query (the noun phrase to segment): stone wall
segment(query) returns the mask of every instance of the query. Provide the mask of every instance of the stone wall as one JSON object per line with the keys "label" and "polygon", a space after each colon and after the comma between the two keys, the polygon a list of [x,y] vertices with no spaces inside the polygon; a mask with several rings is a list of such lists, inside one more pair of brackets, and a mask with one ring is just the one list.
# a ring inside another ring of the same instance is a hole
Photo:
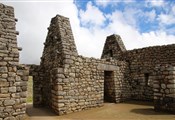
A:
{"label": "stone wall", "polygon": [[78,55],[74,41],[69,21],[69,19],[59,15],[55,16],[57,17],[52,18],[50,26],[48,29],[48,34],[46,40],[44,49],[43,54],[41,58],[41,65],[39,66],[31,65],[30,73],[33,77],[34,83],[34,106],[48,106],[53,109],[56,113],[60,115],[82,110],[94,107],[102,106],[104,101],[104,71],[111,71],[114,73],[113,80],[114,85],[113,90],[113,94],[110,95],[114,98],[113,102],[119,102],[124,100],[130,98],[130,87],[128,87],[128,82],[124,81],[124,75],[128,77],[126,73],[128,72],[127,66],[129,65],[126,62],[110,60],[103,60],[92,58],[86,58]]}
{"label": "stone wall", "polygon": [[78,111],[94,107],[102,106],[104,101],[104,71],[111,71],[113,72],[113,76],[111,76],[113,80],[113,94],[110,96],[113,97],[113,102],[120,102],[126,99],[130,98],[130,88],[128,87],[128,83],[123,80],[123,74],[125,69],[122,69],[121,69],[117,66],[123,66],[123,68],[127,65],[125,62],[118,62],[114,61],[106,62],[106,60],[100,60],[92,58],[87,58],[80,56],[78,56],[73,59],[72,60],[72,64],[68,67],[55,69],[52,75],[56,77],[52,80],[54,87],[53,85],[52,96],[52,107],[55,111],[57,113],[60,115]]}
{"label": "stone wall", "polygon": [[16,120],[23,119],[25,115],[26,109],[26,98],[27,92],[26,94],[27,89],[28,71],[27,67],[23,65],[19,65],[19,54],[17,44],[17,39],[16,35],[20,34],[17,32],[15,27],[17,19],[14,18],[14,10],[12,7],[1,4],[0,5],[0,120]]}
{"label": "stone wall", "polygon": [[163,65],[169,64],[174,66],[175,64],[175,55],[174,57],[175,49],[175,45],[169,45],[165,46],[157,46],[139,49],[137,49],[125,52],[122,57],[123,57],[123,59],[129,62],[130,68],[130,73],[132,80],[132,89],[133,87],[132,94],[133,98],[135,98],[141,100],[153,100],[153,84],[152,75],[155,69],[156,65],[160,64]]}
{"label": "stone wall", "polygon": [[153,87],[154,85],[154,107],[156,111],[160,111],[161,110],[165,111],[169,111],[175,114],[175,67],[174,67],[170,65],[165,65],[163,66],[156,66],[156,67],[155,71],[153,75],[154,75],[154,82]]}
{"label": "stone wall", "polygon": [[[121,39],[118,35],[110,35],[112,36],[108,36],[105,44],[102,56],[102,58],[106,58],[107,60],[111,59],[111,58],[115,60],[126,61],[128,64],[129,85],[131,88],[131,98],[129,99],[140,100],[150,100],[155,102],[155,110],[164,110],[169,111],[174,113],[174,108],[175,104],[174,97],[174,70],[172,66],[175,66],[175,44],[163,46],[146,47],[148,48],[137,49],[126,51]],[[158,65],[160,69],[156,69]],[[167,66],[171,66],[172,67],[167,67]]]}
{"label": "stone wall", "polygon": [[137,49],[126,51],[121,39],[118,35],[110,35],[112,36],[108,36],[105,44],[103,52],[102,57],[103,58],[109,59],[111,57],[116,60],[126,61],[129,64],[130,84],[132,88],[132,99],[141,100],[153,100],[153,82],[152,75],[155,69],[156,65],[160,64],[163,65],[167,64],[175,66],[175,58],[174,54],[175,52],[175,45],[159,46],[150,47],[139,49]]}
{"label": "stone wall", "polygon": [[139,100],[154,100],[156,110],[166,110],[174,113],[174,102],[175,85],[174,77],[175,71],[173,66],[175,66],[175,45],[161,46],[150,47],[146,48],[127,51],[119,35],[114,35],[108,36],[103,50],[102,59],[88,58],[78,55],[74,41],[72,32],[68,18],[58,15],[52,18],[44,46],[44,49],[40,65],[19,65],[19,55],[16,36],[18,33],[15,29],[15,21],[17,21],[14,17],[14,11],[12,7],[7,6],[0,4],[0,63],[0,112],[0,120],[5,119],[15,120],[16,119],[23,119],[26,111],[26,96],[28,75],[33,76],[34,104],[34,107],[46,106],[52,109],[59,115],[61,115],[86,109],[102,106],[104,102],[113,102],[117,103],[132,99]]}
{"label": "stone wall", "polygon": [[114,35],[116,34],[108,36],[107,35],[106,41],[104,46],[103,51],[101,58],[104,58],[109,59],[107,58],[121,59],[122,54],[127,51],[126,50],[126,49],[124,45],[120,36],[118,35]]}

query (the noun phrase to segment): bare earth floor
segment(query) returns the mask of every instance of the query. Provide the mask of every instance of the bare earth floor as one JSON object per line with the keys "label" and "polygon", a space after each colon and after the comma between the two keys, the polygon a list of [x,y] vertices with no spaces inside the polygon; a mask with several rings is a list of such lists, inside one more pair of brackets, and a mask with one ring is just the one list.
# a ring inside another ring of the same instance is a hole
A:
{"label": "bare earth floor", "polygon": [[69,115],[58,116],[49,110],[45,108],[33,108],[31,104],[28,104],[27,111],[27,120],[175,120],[175,115],[162,112],[155,112],[151,103],[145,102],[131,101],[133,102],[122,103],[118,104],[110,103],[105,103],[103,107],[98,108],[94,108],[87,110],[86,110],[79,112],[68,114]]}

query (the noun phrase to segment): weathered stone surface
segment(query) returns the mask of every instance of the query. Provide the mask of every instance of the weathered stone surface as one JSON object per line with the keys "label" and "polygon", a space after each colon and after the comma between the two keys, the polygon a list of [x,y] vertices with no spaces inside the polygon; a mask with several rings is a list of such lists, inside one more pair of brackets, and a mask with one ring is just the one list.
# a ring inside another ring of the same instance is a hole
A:
{"label": "weathered stone surface", "polygon": [[[25,110],[23,110],[27,107],[25,105],[23,106],[19,109],[15,109],[14,106],[16,102],[17,101],[17,104],[21,104],[22,102],[15,99],[20,99],[20,92],[23,92],[27,90],[19,91],[20,88],[21,90],[23,86],[18,86],[18,91],[17,89],[16,82],[22,82],[27,75],[28,70],[26,66],[24,65],[20,65],[19,62],[19,55],[17,43],[17,39],[16,35],[19,33],[14,29],[16,29],[15,24],[16,26],[14,15],[14,11],[13,7],[7,6],[0,3],[0,120],[14,120],[18,119],[21,120],[24,118],[22,117],[25,113]],[[18,72],[19,76],[17,76],[17,70],[19,71],[23,71],[23,74]],[[14,116],[15,111],[19,111],[15,114]]]}
{"label": "weathered stone surface", "polygon": [[14,105],[15,104],[15,100],[5,100],[4,103],[5,107],[6,106]]}
{"label": "weathered stone surface", "polygon": [[9,86],[9,82],[6,82],[0,81],[0,87],[8,87]]}
{"label": "weathered stone surface", "polygon": [[16,118],[14,117],[7,117],[3,120],[16,120]]}
{"label": "weathered stone surface", "polygon": [[119,69],[119,67],[118,66],[110,65],[103,64],[99,64],[97,68],[100,70],[109,71],[115,71]]}
{"label": "weathered stone surface", "polygon": [[0,67],[0,73],[4,73],[8,72],[8,71],[7,67]]}
{"label": "weathered stone surface", "polygon": [[9,92],[13,93],[16,92],[16,87],[9,87]]}
{"label": "weathered stone surface", "polygon": [[0,113],[0,118],[13,120],[14,119],[23,119],[26,109],[27,85],[28,75],[33,76],[34,102],[34,106],[48,106],[60,115],[83,110],[89,108],[102,106],[104,100],[117,103],[122,102],[128,99],[143,100],[154,100],[155,105],[155,109],[161,109],[173,112],[175,111],[174,105],[175,81],[174,82],[175,74],[175,59],[174,55],[175,51],[175,45],[162,46],[158,46],[132,50],[127,51],[119,35],[111,35],[107,37],[101,59],[89,58],[78,55],[69,21],[69,19],[59,15],[52,18],[44,46],[44,49],[40,65],[28,65],[28,67],[19,64],[19,54],[17,44],[16,35],[19,34],[15,29],[15,20],[12,6],[11,7],[0,4],[0,61],[1,59],[0,68],[0,110],[4,112]]}
{"label": "weathered stone surface", "polygon": [[6,93],[7,94],[0,94],[0,98],[6,98],[10,97],[10,94]]}

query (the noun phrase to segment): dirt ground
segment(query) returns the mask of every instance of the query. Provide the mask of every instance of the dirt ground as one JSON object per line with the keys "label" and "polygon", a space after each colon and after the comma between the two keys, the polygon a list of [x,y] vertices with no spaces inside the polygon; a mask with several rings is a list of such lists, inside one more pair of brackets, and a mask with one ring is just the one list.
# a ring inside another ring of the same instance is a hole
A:
{"label": "dirt ground", "polygon": [[33,108],[31,104],[28,104],[27,111],[27,120],[175,120],[175,115],[162,112],[155,112],[151,103],[145,102],[141,102],[133,101],[135,102],[122,103],[118,104],[110,103],[105,103],[103,107],[98,108],[94,108],[87,110],[86,110],[79,112],[68,114],[69,115],[58,116],[49,110],[45,108]]}

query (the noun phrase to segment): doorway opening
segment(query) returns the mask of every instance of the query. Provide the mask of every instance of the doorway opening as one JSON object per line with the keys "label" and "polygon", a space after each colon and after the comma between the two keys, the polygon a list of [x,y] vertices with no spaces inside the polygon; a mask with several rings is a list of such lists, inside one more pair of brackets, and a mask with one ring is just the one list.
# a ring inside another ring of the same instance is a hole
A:
{"label": "doorway opening", "polygon": [[112,71],[104,71],[104,102],[111,102],[109,103],[113,102],[111,103],[115,102],[115,91],[114,76],[114,72]]}
{"label": "doorway opening", "polygon": [[28,78],[27,91],[27,104],[33,104],[33,76],[29,76]]}

